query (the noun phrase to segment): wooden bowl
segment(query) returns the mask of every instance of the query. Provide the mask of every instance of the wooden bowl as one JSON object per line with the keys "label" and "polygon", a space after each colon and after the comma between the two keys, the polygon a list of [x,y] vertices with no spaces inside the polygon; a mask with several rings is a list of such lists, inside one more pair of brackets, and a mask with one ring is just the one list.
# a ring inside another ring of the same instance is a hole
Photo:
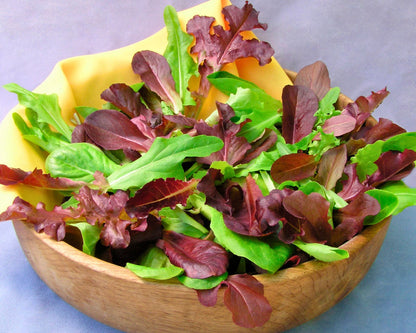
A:
{"label": "wooden bowl", "polygon": [[[86,254],[76,248],[80,241],[75,238],[70,241],[72,245],[65,242],[57,242],[46,235],[37,233],[31,225],[17,221],[13,222],[21,246],[30,263],[41,279],[64,300],[85,314],[105,324],[126,332],[177,332],[179,327],[184,332],[199,332],[202,327],[204,332],[242,332],[246,331],[271,332],[281,332],[304,323],[328,310],[353,290],[366,274],[377,256],[386,234],[391,218],[370,227],[340,247],[349,251],[350,258],[332,263],[326,263],[314,260],[302,264],[296,267],[284,269],[273,275],[265,274],[255,276],[264,285],[265,295],[273,309],[271,318],[263,327],[251,330],[241,328],[233,323],[231,313],[222,302],[223,290],[219,292],[217,305],[213,307],[206,307],[200,304],[195,291],[184,286],[174,279],[164,282],[144,280],[138,277],[126,268],[111,264]],[[342,94],[338,100],[339,108],[352,101]],[[290,71],[285,72],[293,82],[297,73]]]}
{"label": "wooden bowl", "polygon": [[177,332],[179,327],[182,332],[200,332],[202,327],[204,332],[242,332],[247,331],[270,332],[280,332],[302,324],[326,311],[346,296],[364,277],[375,259],[382,244],[391,219],[387,219],[380,223],[370,227],[340,247],[349,251],[350,258],[332,263],[325,263],[315,260],[304,263],[296,267],[284,269],[273,275],[265,274],[255,276],[264,285],[265,294],[273,309],[271,318],[263,327],[251,330],[236,326],[232,321],[231,314],[222,302],[222,291],[219,292],[217,305],[213,307],[205,307],[199,303],[196,292],[173,280],[165,282],[156,282],[140,279],[128,269],[111,264],[86,254],[65,242],[58,242],[43,234],[38,234],[31,225],[16,221],[14,227],[23,250],[33,268],[44,282],[64,300],[85,314],[105,324],[127,332]]}

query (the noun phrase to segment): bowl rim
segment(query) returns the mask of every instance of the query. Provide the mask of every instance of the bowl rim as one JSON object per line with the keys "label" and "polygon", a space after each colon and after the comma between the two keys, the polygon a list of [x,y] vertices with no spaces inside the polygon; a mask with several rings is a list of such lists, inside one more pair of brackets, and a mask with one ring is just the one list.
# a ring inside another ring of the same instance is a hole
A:
{"label": "bowl rim", "polygon": [[[126,280],[143,284],[147,283],[152,284],[179,285],[187,289],[189,289],[181,284],[176,278],[161,281],[141,278],[128,269],[87,254],[64,241],[58,241],[43,233],[36,232],[32,224],[16,220],[18,221],[13,221],[13,225],[17,234],[19,229],[23,227],[29,230],[32,236],[37,238],[41,241],[53,251],[88,269],[109,275],[114,278]],[[316,259],[312,259],[296,266],[280,269],[274,274],[269,273],[257,274],[255,276],[261,283],[266,284],[273,283],[283,279],[296,279],[301,271],[305,274],[319,270],[324,269],[329,266],[340,265],[345,265],[356,257],[365,246],[370,243],[374,236],[381,230],[388,227],[392,217],[391,216],[374,225],[367,226],[358,234],[340,246],[338,248],[346,250],[350,253],[348,258],[332,262],[323,262]]]}

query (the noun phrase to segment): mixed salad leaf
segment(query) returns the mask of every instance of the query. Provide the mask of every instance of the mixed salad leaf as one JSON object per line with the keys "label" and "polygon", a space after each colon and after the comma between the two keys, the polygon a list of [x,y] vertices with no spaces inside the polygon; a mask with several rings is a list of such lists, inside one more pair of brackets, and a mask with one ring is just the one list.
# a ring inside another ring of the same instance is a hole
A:
{"label": "mixed salad leaf", "polygon": [[[84,105],[75,109],[76,124],[68,125],[62,118],[57,96],[32,93],[15,84],[5,85],[6,89],[17,94],[21,104],[26,107],[26,119],[14,113],[14,121],[25,139],[47,152],[46,171],[37,169],[30,171],[0,165],[0,184],[7,186],[31,186],[61,192],[64,199],[61,205],[47,211],[43,202],[34,206],[18,197],[1,215],[0,220],[20,220],[32,223],[38,232],[43,232],[58,240],[65,240],[66,231],[74,227],[82,237],[84,252],[115,264],[124,266],[142,278],[160,280],[176,278],[186,286],[196,290],[201,304],[208,306],[216,305],[218,288],[225,287],[224,303],[231,310],[235,324],[245,327],[263,326],[273,310],[265,297],[262,284],[255,278],[256,274],[271,273],[313,258],[329,262],[348,258],[348,252],[338,247],[370,225],[376,224],[416,203],[416,190],[408,187],[401,180],[414,169],[416,157],[416,135],[383,118],[377,121],[372,113],[389,93],[386,88],[338,108],[340,89],[331,85],[327,66],[319,61],[305,67],[297,74],[294,84],[284,87],[281,101],[275,99],[255,84],[225,71],[223,66],[241,58],[254,57],[261,66],[270,63],[274,52],[269,43],[257,40],[251,32],[254,28],[266,29],[268,25],[258,22],[258,12],[247,2],[242,8],[231,5],[222,10],[227,27],[216,25],[213,17],[194,16],[182,31],[175,9],[168,5],[164,14],[168,35],[168,44],[163,55],[150,51],[139,51],[132,57],[132,69],[137,75],[137,84],[115,83],[102,92],[103,108],[97,109]],[[229,96],[226,103],[216,102],[216,108],[207,119],[199,119],[200,112],[212,86]]]}

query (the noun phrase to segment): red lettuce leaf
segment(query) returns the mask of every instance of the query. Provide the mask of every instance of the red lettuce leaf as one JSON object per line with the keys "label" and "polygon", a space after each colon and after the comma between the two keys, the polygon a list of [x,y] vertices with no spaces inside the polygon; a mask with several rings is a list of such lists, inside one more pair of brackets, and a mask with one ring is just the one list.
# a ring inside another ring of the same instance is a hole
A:
{"label": "red lettuce leaf", "polygon": [[386,140],[396,135],[407,132],[406,130],[389,120],[390,119],[380,118],[378,122],[366,132],[363,138],[367,144],[372,144],[379,140]]}
{"label": "red lettuce leaf", "polygon": [[295,181],[304,179],[310,177],[314,176],[317,166],[318,162],[316,161],[314,156],[304,153],[295,153],[293,154],[283,155],[273,163],[270,174],[273,180],[279,183],[289,180]]}
{"label": "red lettuce leaf", "polygon": [[315,180],[326,188],[331,190],[335,188],[337,181],[342,177],[345,167],[347,160],[347,148],[345,144],[340,146],[336,147],[329,150],[323,154],[318,167],[318,172]]}
{"label": "red lettuce leaf", "polygon": [[346,201],[350,201],[359,195],[372,188],[371,187],[362,183],[359,179],[356,168],[358,166],[355,164],[349,164],[344,167],[344,172],[347,177],[346,180],[342,180],[342,190],[337,194]]}
{"label": "red lettuce leaf", "polygon": [[196,290],[198,297],[200,303],[205,306],[210,307],[215,306],[217,302],[217,297],[218,291],[222,285],[221,282],[219,285],[211,289]]}
{"label": "red lettuce leaf", "polygon": [[244,184],[231,186],[227,188],[227,193],[226,200],[230,203],[232,210],[231,214],[223,213],[224,222],[229,229],[240,234],[250,236],[259,237],[268,235],[275,231],[277,223],[273,223],[276,221],[268,221],[264,216],[265,211],[257,208],[265,208],[263,207],[259,207],[258,202],[263,196],[259,187],[249,173]]}
{"label": "red lettuce leaf", "polygon": [[113,194],[103,193],[97,190],[93,190],[85,186],[76,194],[74,196],[79,202],[78,211],[79,215],[85,218],[87,222],[93,225],[99,224],[104,226],[100,234],[101,241],[104,246],[110,246],[114,248],[126,248],[130,242],[130,234],[128,228],[129,226],[138,224],[137,219],[129,217],[125,211],[125,206],[129,198],[128,194],[120,190]]}
{"label": "red lettuce leaf", "polygon": [[219,288],[225,285],[226,289],[224,293],[224,303],[232,314],[234,323],[242,327],[249,328],[253,328],[263,326],[270,318],[273,309],[264,295],[264,287],[254,276],[247,274],[231,275],[217,287],[207,290],[197,290],[198,298],[201,304],[205,306],[214,306],[217,302],[217,296]]}
{"label": "red lettuce leaf", "polygon": [[224,283],[228,286],[224,293],[224,303],[232,313],[234,323],[245,328],[252,328],[264,325],[269,319],[272,312],[272,308],[264,295],[264,286],[251,275],[245,274],[231,275]]}
{"label": "red lettuce leaf", "polygon": [[372,112],[381,104],[385,97],[387,97],[389,93],[386,88],[377,92],[373,92],[370,96],[366,97],[362,96],[358,97],[355,102],[348,104],[344,109],[341,114],[346,115],[353,116],[356,120],[356,127],[355,131],[357,132],[368,118],[369,118]]}
{"label": "red lettuce leaf", "polygon": [[143,113],[146,109],[145,105],[141,102],[140,97],[140,93],[135,91],[129,86],[123,83],[115,83],[117,84],[112,84],[109,88],[102,92],[101,97],[105,101],[109,102],[118,108],[125,114],[130,118],[136,117]]}
{"label": "red lettuce leaf", "polygon": [[0,214],[0,221],[13,220],[21,220],[33,224],[36,231],[39,232],[43,232],[48,235],[59,241],[63,240],[65,236],[65,221],[76,218],[78,214],[71,209],[64,209],[59,206],[57,206],[51,211],[46,210],[44,203],[38,203],[36,207],[18,197],[14,201],[12,205],[9,206],[6,211]]}
{"label": "red lettuce leaf", "polygon": [[355,118],[349,115],[345,114],[339,114],[341,115],[334,116],[326,120],[322,127],[323,132],[327,134],[333,133],[335,137],[336,136],[341,136],[348,133],[352,132],[355,128],[356,126],[356,122],[357,122]]}
{"label": "red lettuce leaf", "polygon": [[311,133],[316,120],[315,113],[318,109],[319,103],[318,99],[314,92],[310,88],[303,86],[288,86],[290,85],[284,87],[282,95],[283,106],[282,123],[282,134],[287,144],[291,144],[296,143],[306,136]]}
{"label": "red lettuce leaf", "polygon": [[302,220],[301,227],[303,231],[301,235],[302,240],[306,242],[325,243],[329,238],[333,227],[330,225],[328,216],[330,204],[322,195],[314,192],[308,195],[299,190],[283,198],[283,205],[286,211],[298,219]]}
{"label": "red lettuce leaf", "polygon": [[143,254],[151,243],[152,245],[162,237],[162,226],[159,220],[154,215],[149,215],[145,223],[142,223],[141,226],[145,224],[145,230],[130,230],[130,240],[129,245],[125,248],[118,248],[106,247],[101,244],[97,244],[95,256],[99,258],[123,267],[125,266],[127,262],[135,262],[139,256]]}
{"label": "red lettuce leaf", "polygon": [[209,84],[205,77],[215,71],[220,70],[223,65],[233,62],[240,58],[253,57],[257,59],[260,65],[264,65],[270,62],[274,51],[269,43],[254,39],[247,39],[243,37],[242,33],[246,31],[250,31],[257,28],[267,29],[267,25],[259,22],[258,17],[259,13],[254,9],[252,5],[247,2],[241,9],[233,5],[225,7],[222,12],[227,23],[227,29],[219,25],[213,26],[215,19],[211,17],[196,16],[187,23],[187,32],[195,37],[195,44],[191,49],[191,53],[198,54],[198,62],[200,67],[202,95],[207,94]]}
{"label": "red lettuce leaf", "polygon": [[192,278],[201,279],[207,278],[213,276],[218,276],[223,274],[227,271],[228,263],[228,253],[221,246],[209,240],[204,240],[180,234],[173,231],[167,231],[165,230],[163,234],[163,239],[158,242],[157,244],[166,254],[173,265],[183,268],[187,276]]}
{"label": "red lettuce leaf", "polygon": [[286,188],[282,190],[273,190],[266,196],[262,197],[257,200],[257,208],[259,219],[267,221],[267,224],[271,226],[277,226],[280,221],[284,219],[287,213],[283,205],[283,198],[293,193],[292,189]]}
{"label": "red lettuce leaf", "polygon": [[85,185],[85,182],[75,181],[65,178],[54,178],[47,174],[43,173],[43,171],[39,169],[35,169],[34,171],[30,172],[26,172],[18,168],[9,168],[8,166],[0,164],[0,184],[5,185],[11,185],[20,184],[28,186],[37,187],[53,190],[71,191],[76,190],[80,188]]}
{"label": "red lettuce leaf", "polygon": [[329,241],[329,245],[334,246],[339,246],[353,237],[362,231],[365,217],[372,215],[376,215],[380,210],[380,205],[376,199],[365,193],[363,193],[353,200],[345,207],[334,211],[333,218],[335,225],[335,227],[331,234]]}
{"label": "red lettuce leaf", "polygon": [[416,159],[416,152],[412,150],[406,149],[402,152],[396,151],[389,151],[382,153],[378,160],[375,163],[378,167],[377,171],[368,178],[365,183],[371,186],[376,187],[385,182],[390,181],[395,181],[400,180],[408,175],[413,170],[414,166],[414,162]]}
{"label": "red lettuce leaf", "polygon": [[[221,212],[231,215],[232,209],[229,202],[225,196],[226,192],[220,194],[220,185],[217,189],[216,182],[222,182],[223,178],[220,170],[216,169],[209,169],[207,173],[200,181],[197,186],[198,190],[206,195],[206,204],[213,207]],[[221,188],[225,188],[222,185]]]}
{"label": "red lettuce leaf", "polygon": [[216,136],[223,140],[224,144],[223,148],[207,157],[201,157],[196,160],[200,163],[210,164],[214,161],[225,161],[232,165],[236,165],[242,160],[243,160],[246,154],[251,148],[251,146],[244,137],[237,136],[237,133],[240,131],[242,124],[236,124],[231,121],[231,119],[235,114],[232,108],[228,104],[217,103],[217,106],[219,117],[218,123],[211,127],[202,120],[195,124],[195,129],[199,135],[203,135]]}
{"label": "red lettuce leaf", "polygon": [[313,90],[319,99],[320,100],[327,94],[331,87],[330,79],[328,70],[325,64],[321,61],[318,61],[310,65],[306,66],[299,71],[294,81],[294,85],[300,85],[308,87]]}
{"label": "red lettuce leaf", "polygon": [[198,180],[194,179],[187,181],[183,181],[172,178],[165,179],[158,179],[148,183],[135,193],[134,197],[128,200],[126,206],[126,210],[129,215],[142,218],[147,217],[150,212],[154,210],[160,210],[161,208],[168,207],[174,208],[177,204],[181,204],[185,206],[188,198],[196,189]]}
{"label": "red lettuce leaf", "polygon": [[89,115],[83,124],[86,133],[91,140],[97,145],[107,150],[130,149],[138,151],[146,151],[150,148],[152,141],[148,139],[130,119],[119,111],[113,110],[99,110]]}
{"label": "red lettuce leaf", "polygon": [[175,113],[179,113],[182,109],[182,104],[179,93],[176,91],[175,84],[170,67],[166,59],[161,55],[152,51],[145,50],[137,52],[133,57],[132,64],[133,71],[140,76],[142,80],[150,90],[157,94],[162,100],[172,107]]}

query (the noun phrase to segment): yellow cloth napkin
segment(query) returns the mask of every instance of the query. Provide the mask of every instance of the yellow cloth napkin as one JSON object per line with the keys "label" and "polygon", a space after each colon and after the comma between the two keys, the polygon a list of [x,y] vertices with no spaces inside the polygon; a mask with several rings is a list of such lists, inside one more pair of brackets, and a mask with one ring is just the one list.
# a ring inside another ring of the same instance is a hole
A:
{"label": "yellow cloth napkin", "polygon": [[[112,84],[121,82],[131,84],[138,82],[140,78],[131,70],[131,61],[134,54],[141,50],[151,50],[163,54],[167,41],[165,28],[144,40],[122,48],[107,52],[70,58],[57,63],[51,73],[41,85],[34,90],[38,93],[57,93],[64,118],[68,120],[73,116],[75,106],[88,106],[101,107],[105,101],[100,99],[100,94]],[[24,107],[16,106],[8,114],[0,125],[0,141],[2,145],[0,152],[0,164],[5,164],[11,167],[20,168],[26,171],[32,171],[35,167],[44,168],[45,153],[24,140],[21,136],[14,123],[12,117],[13,111],[24,115]],[[249,59],[238,60],[235,64],[227,65],[225,69],[258,85],[275,98],[280,99],[283,87],[291,82],[281,67],[274,58],[270,64],[262,67],[258,65],[257,60],[249,58]],[[60,197],[54,192],[20,186],[10,186],[6,187],[0,185],[0,212],[4,211],[12,202],[17,195],[33,204],[44,202],[49,208],[59,203]],[[180,12],[179,17],[184,30],[186,22],[195,15],[213,16],[219,24],[225,24],[221,12],[223,7],[229,4],[229,0],[211,0],[197,6]],[[204,106],[205,115],[209,114],[216,99],[224,102],[224,96],[214,89],[210,92],[210,98]]]}

